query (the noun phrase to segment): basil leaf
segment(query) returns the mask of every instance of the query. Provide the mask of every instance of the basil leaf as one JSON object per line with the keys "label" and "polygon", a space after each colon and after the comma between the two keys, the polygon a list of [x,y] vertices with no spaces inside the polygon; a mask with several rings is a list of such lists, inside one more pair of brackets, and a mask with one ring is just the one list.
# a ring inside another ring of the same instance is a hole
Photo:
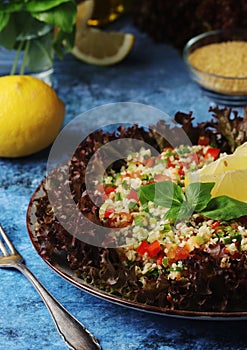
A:
{"label": "basil leaf", "polygon": [[151,201],[158,205],[168,208],[172,206],[181,206],[181,205],[185,199],[181,187],[177,185],[171,181],[161,181],[163,182],[158,182],[154,184],[143,186],[141,186],[138,193],[140,201],[143,204],[149,201]]}
{"label": "basil leaf", "polygon": [[53,8],[62,4],[62,3],[71,2],[71,0],[54,0],[44,1],[40,1],[32,0],[34,1],[30,1],[25,5],[25,9],[30,12],[42,12],[47,11]]}
{"label": "basil leaf", "polygon": [[178,217],[181,207],[182,206],[174,206],[170,208],[167,212],[164,217],[166,219],[176,219]]}
{"label": "basil leaf", "polygon": [[215,183],[206,183],[194,182],[196,183],[192,183],[186,188],[185,193],[188,203],[193,207],[196,212],[199,212],[205,209],[211,198],[211,191],[214,186]]}
{"label": "basil leaf", "polygon": [[167,219],[177,219],[181,220],[182,219],[189,218],[192,214],[194,212],[194,208],[190,206],[187,202],[183,202],[183,204],[177,205],[173,205],[165,215],[164,218]]}
{"label": "basil leaf", "polygon": [[157,182],[155,185],[155,192],[154,203],[161,206],[165,207],[176,206],[181,206],[181,205],[185,199],[184,194],[183,196],[182,188],[178,185],[171,181],[165,181],[161,182]]}
{"label": "basil leaf", "polygon": [[247,203],[239,201],[233,198],[226,196],[220,196],[211,199],[207,206],[202,212],[203,215],[211,219],[218,220],[229,220],[241,217],[247,215]]}
{"label": "basil leaf", "polygon": [[138,190],[138,197],[142,205],[143,205],[151,201],[153,202],[154,200],[155,193],[154,184],[149,184],[151,185],[147,185],[141,186]]}
{"label": "basil leaf", "polygon": [[33,17],[42,22],[45,22],[54,25],[58,26],[62,31],[67,32],[71,32],[73,31],[73,27],[75,23],[76,12],[77,12],[76,4],[71,2],[67,2],[48,11],[44,12],[33,12],[32,15]]}

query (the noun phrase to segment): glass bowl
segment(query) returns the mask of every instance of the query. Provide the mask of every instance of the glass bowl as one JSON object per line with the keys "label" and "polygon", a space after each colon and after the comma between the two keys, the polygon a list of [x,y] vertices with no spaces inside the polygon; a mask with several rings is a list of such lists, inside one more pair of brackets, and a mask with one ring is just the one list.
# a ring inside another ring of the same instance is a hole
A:
{"label": "glass bowl", "polygon": [[[183,53],[183,57],[192,79],[204,90],[207,95],[218,103],[230,105],[247,105],[247,63],[244,68],[246,72],[238,72],[239,69],[243,70],[244,61],[247,62],[247,30],[242,29],[217,30],[203,33],[189,40],[185,46]],[[225,68],[231,64],[227,73]],[[202,47],[204,51],[204,55],[202,58]],[[199,49],[197,52],[197,59],[194,52]],[[245,53],[243,48],[246,44]],[[221,44],[211,46],[211,44]],[[233,63],[237,60],[237,64]],[[222,45],[224,42],[224,49]],[[240,58],[242,58],[242,63]]]}

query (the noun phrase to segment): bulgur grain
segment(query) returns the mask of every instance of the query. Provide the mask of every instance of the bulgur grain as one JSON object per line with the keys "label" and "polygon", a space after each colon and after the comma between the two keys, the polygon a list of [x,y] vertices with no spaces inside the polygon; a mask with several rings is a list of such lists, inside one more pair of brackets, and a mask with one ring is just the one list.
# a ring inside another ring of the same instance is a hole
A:
{"label": "bulgur grain", "polygon": [[247,42],[243,41],[228,41],[224,42],[216,43],[206,45],[197,49],[189,55],[188,59],[191,65],[197,69],[208,74],[213,74],[207,76],[202,73],[198,73],[200,79],[199,83],[204,86],[219,92],[231,94],[243,94],[247,92]]}

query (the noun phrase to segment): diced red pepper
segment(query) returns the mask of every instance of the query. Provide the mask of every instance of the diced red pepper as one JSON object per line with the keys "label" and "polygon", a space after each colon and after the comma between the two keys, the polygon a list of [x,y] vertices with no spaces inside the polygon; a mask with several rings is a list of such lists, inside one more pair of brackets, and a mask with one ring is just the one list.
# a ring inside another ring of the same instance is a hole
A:
{"label": "diced red pepper", "polygon": [[109,218],[114,212],[115,211],[113,207],[109,207],[105,210],[104,214],[104,218]]}
{"label": "diced red pepper", "polygon": [[136,250],[138,254],[143,255],[145,254],[143,253],[146,253],[148,248],[150,244],[146,241],[142,241],[138,248]]}
{"label": "diced red pepper", "polygon": [[142,241],[138,248],[136,250],[138,254],[143,255],[144,253],[148,253],[148,255],[152,258],[158,256],[158,253],[161,252],[161,246],[158,240],[153,241],[155,242],[149,243],[146,241]]}
{"label": "diced red pepper", "polygon": [[220,148],[209,148],[206,153],[205,156],[206,159],[212,157],[214,160],[217,159],[220,153]]}
{"label": "diced red pepper", "polygon": [[170,167],[174,168],[175,166],[174,161],[172,160],[170,160],[170,157],[167,162],[167,167],[170,168]]}
{"label": "diced red pepper", "polygon": [[174,150],[174,147],[165,147],[163,150],[163,152],[166,152],[168,150]]}
{"label": "diced red pepper", "polygon": [[127,198],[131,200],[131,199],[137,201],[139,200],[138,193],[138,192],[133,189],[132,188],[127,197]]}
{"label": "diced red pepper", "polygon": [[214,221],[211,225],[212,228],[215,229],[219,227],[220,225],[220,221],[216,220],[218,221]]}
{"label": "diced red pepper", "polygon": [[158,240],[153,241],[148,247],[147,250],[148,255],[152,258],[156,257],[161,250],[161,246]]}
{"label": "diced red pepper", "polygon": [[112,186],[105,186],[104,189],[105,194],[108,195],[113,192],[115,192],[116,188]]}
{"label": "diced red pepper", "polygon": [[198,145],[207,146],[209,145],[210,141],[210,139],[206,136],[199,136],[198,143]]}
{"label": "diced red pepper", "polygon": [[178,171],[178,174],[179,176],[183,176],[185,173],[182,166],[181,166]]}

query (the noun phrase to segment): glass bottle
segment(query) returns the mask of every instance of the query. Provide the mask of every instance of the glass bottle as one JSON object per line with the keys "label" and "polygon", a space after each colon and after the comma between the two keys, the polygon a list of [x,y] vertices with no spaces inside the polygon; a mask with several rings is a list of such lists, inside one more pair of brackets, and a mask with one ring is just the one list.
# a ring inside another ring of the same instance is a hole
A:
{"label": "glass bottle", "polygon": [[131,0],[94,0],[94,9],[92,17],[88,20],[88,24],[91,26],[98,26],[105,25],[111,22],[112,22],[122,15],[130,11],[131,7]]}

